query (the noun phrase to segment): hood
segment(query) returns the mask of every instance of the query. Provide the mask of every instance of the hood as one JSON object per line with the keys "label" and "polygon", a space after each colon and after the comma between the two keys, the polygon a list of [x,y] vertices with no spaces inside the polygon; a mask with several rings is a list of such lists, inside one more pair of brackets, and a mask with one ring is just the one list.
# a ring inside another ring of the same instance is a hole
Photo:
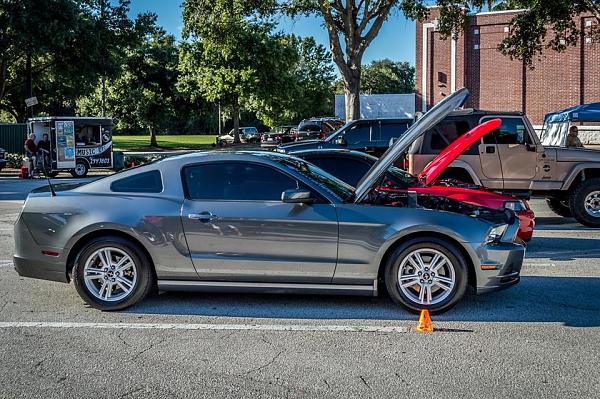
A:
{"label": "hood", "polygon": [[426,166],[418,176],[419,181],[422,185],[427,186],[431,185],[453,161],[465,152],[469,148],[487,134],[499,128],[502,123],[501,119],[496,118],[488,121],[475,127],[454,141]]}
{"label": "hood", "polygon": [[325,142],[322,140],[301,140],[303,141],[294,142],[283,144],[278,146],[277,150],[281,152],[288,153],[293,151],[297,151],[313,149],[319,149]]}
{"label": "hood", "polygon": [[439,102],[409,128],[381,157],[371,168],[365,175],[357,185],[355,195],[355,202],[359,202],[363,200],[375,184],[408,148],[415,140],[423,135],[428,130],[440,122],[452,111],[462,106],[470,94],[466,88],[462,88]]}

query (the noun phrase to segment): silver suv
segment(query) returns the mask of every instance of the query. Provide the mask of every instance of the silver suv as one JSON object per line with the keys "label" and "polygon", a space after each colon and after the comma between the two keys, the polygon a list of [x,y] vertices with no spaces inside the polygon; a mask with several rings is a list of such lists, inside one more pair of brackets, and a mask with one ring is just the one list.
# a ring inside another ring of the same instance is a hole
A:
{"label": "silver suv", "polygon": [[600,151],[583,148],[567,148],[565,140],[559,141],[564,144],[549,146],[542,143],[526,116],[517,112],[494,112],[469,109],[453,112],[414,143],[408,151],[406,165],[411,173],[418,174],[437,154],[458,137],[480,123],[493,118],[500,118],[503,122],[501,128],[483,138],[479,144],[473,146],[454,162],[441,178],[452,178],[484,187],[492,190],[519,196],[524,198],[537,197],[545,197],[551,209],[560,216],[568,217],[573,216],[579,222],[587,226],[600,227]]}

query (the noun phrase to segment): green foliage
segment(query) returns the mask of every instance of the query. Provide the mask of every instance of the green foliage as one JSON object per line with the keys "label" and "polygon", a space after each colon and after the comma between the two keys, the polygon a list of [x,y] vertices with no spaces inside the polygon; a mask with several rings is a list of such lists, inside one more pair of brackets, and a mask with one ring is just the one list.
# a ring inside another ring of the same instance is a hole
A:
{"label": "green foliage", "polygon": [[373,61],[363,68],[362,77],[361,91],[366,94],[397,94],[410,93],[414,91],[415,79],[415,68],[407,62],[395,62],[387,59]]}
{"label": "green foliage", "polygon": [[[28,93],[28,75],[32,77],[32,94],[37,96],[40,103],[36,108],[36,113],[62,115],[73,113],[77,97],[82,93],[93,88],[101,76],[113,76],[117,73],[124,47],[134,33],[133,23],[127,16],[129,2],[125,0],[116,1],[100,0],[5,0],[0,3],[0,101],[0,107],[11,114],[15,120],[23,120],[26,116],[24,100]],[[31,58],[31,69],[26,61]]]}
{"label": "green foliage", "polygon": [[11,153],[6,153],[5,158],[6,156],[7,166],[8,168],[19,169],[20,169],[23,163],[23,154]]}
{"label": "green foliage", "polygon": [[[574,17],[582,13],[589,13],[600,23],[600,2],[595,0],[576,0],[572,1],[556,0],[517,0],[493,1],[477,0],[473,1],[451,0],[436,0],[437,5],[441,7],[438,29],[446,37],[462,30],[468,21],[468,12],[486,7],[496,11],[519,8],[527,8],[524,12],[514,17],[511,23],[511,33],[499,46],[500,51],[513,59],[523,60],[528,66],[532,67],[534,60],[546,50],[563,51],[569,46],[577,44],[582,33],[580,27],[576,25]],[[424,19],[428,12],[425,5],[431,3],[425,0],[403,0],[402,8],[408,16],[417,19]],[[600,36],[597,28],[585,28],[585,34],[592,36],[597,40]]]}

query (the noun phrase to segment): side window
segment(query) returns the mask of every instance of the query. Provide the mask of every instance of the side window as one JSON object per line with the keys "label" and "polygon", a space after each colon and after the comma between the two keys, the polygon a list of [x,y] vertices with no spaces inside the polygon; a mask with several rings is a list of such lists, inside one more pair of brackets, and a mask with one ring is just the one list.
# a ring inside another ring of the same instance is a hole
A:
{"label": "side window", "polygon": [[431,130],[431,140],[430,145],[431,149],[440,151],[444,149],[463,134],[469,131],[469,125],[467,121],[449,121],[440,124]]}
{"label": "side window", "polygon": [[282,192],[289,189],[294,189],[298,187],[298,182],[294,179],[283,173],[269,167],[255,164],[239,163],[217,163],[213,164],[197,165],[186,167],[183,172],[184,185],[188,198],[198,200],[280,201]]}
{"label": "side window", "polygon": [[397,138],[401,136],[408,128],[408,124],[405,122],[400,123],[394,122],[381,122],[381,136],[380,140],[388,141],[392,138]]}
{"label": "side window", "polygon": [[305,159],[337,178],[354,187],[355,187],[360,180],[372,166],[364,161],[357,159],[334,157],[310,157]]}
{"label": "side window", "polygon": [[[521,117],[516,117],[512,118],[502,118],[502,124],[500,128],[483,137],[485,144],[524,144],[531,143],[527,134],[525,124]],[[482,122],[490,119],[492,118],[486,118]]]}
{"label": "side window", "polygon": [[158,193],[162,192],[163,188],[161,175],[159,171],[155,170],[138,174],[120,179],[113,182],[110,187],[111,191],[116,192],[127,192],[150,193]]}
{"label": "side window", "polygon": [[358,123],[351,126],[345,131],[344,137],[348,144],[355,144],[363,142],[368,142],[371,138],[371,133],[370,135],[371,128],[370,124],[362,123]]}

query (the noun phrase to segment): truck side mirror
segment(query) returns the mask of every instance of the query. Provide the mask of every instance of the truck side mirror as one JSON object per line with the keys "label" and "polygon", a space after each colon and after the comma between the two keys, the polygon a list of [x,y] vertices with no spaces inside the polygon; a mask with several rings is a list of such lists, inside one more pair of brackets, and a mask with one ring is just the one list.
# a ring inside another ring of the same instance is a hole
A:
{"label": "truck side mirror", "polygon": [[344,147],[347,146],[347,142],[345,138],[342,136],[340,136],[336,138],[335,142],[337,145],[344,146]]}

